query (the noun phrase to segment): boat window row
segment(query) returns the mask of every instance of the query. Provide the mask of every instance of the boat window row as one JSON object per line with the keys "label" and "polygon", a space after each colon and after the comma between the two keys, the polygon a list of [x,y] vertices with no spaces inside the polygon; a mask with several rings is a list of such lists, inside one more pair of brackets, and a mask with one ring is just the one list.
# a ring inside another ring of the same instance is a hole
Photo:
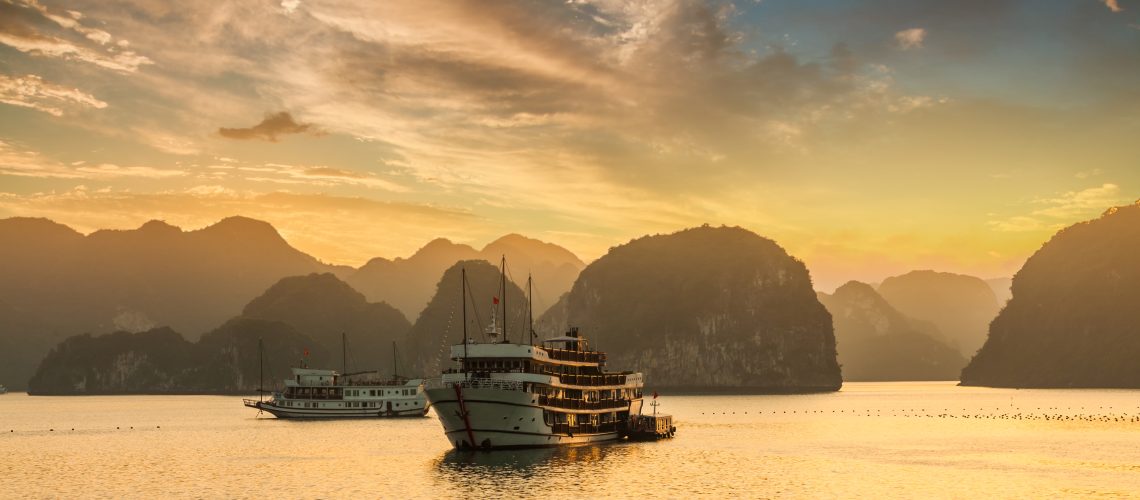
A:
{"label": "boat window row", "polygon": [[[319,402],[307,401],[294,401],[286,400],[278,402],[279,406],[287,407],[308,408],[316,408],[331,407],[328,405],[323,405]],[[358,402],[353,402],[336,403],[338,408],[377,408],[382,407],[380,402],[368,402],[364,401]],[[398,402],[393,404],[394,407],[411,406],[415,405],[410,402]]]}
{"label": "boat window row", "polygon": [[569,366],[524,360],[496,359],[474,359],[464,362],[467,371],[473,373],[477,376],[487,376],[491,373],[531,373],[536,374],[558,376],[561,382],[565,384],[602,386],[607,385],[624,385],[627,381],[625,374],[613,373],[604,373],[595,366]]}
{"label": "boat window row", "polygon": [[373,397],[389,395],[390,396],[410,396],[416,394],[416,389],[397,389],[393,390],[373,389],[344,389],[344,397]]}
{"label": "boat window row", "polygon": [[344,397],[373,397],[396,396],[415,396],[418,392],[418,388],[413,388],[391,389],[387,390],[379,389],[344,389],[333,387],[328,388],[322,387],[311,387],[303,386],[301,387],[287,387],[284,393],[285,397],[296,399],[341,399]]}
{"label": "boat window row", "polygon": [[605,409],[628,408],[631,400],[642,398],[642,389],[583,390],[557,388],[535,385],[531,391],[538,396],[538,405],[577,410],[596,410]]}
{"label": "boat window row", "polygon": [[554,398],[577,399],[583,400],[589,402],[594,402],[606,400],[624,400],[637,399],[642,397],[642,388],[636,388],[608,389],[596,390],[590,390],[559,388],[544,385],[534,384],[531,392],[536,395],[553,397]]}
{"label": "boat window row", "polygon": [[584,434],[589,434],[611,432],[618,432],[627,420],[629,416],[628,412],[597,413],[586,415],[543,410],[544,423],[550,427],[554,433],[571,435],[579,433]]}

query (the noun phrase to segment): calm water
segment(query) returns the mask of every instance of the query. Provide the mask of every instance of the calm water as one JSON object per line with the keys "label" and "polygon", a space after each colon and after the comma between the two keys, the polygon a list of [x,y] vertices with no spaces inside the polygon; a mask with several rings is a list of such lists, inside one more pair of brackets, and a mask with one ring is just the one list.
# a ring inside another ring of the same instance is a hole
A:
{"label": "calm water", "polygon": [[421,419],[301,422],[259,418],[236,397],[192,396],[31,397],[19,393],[0,396],[0,493],[4,498],[93,496],[104,497],[188,496],[193,497],[519,497],[741,496],[758,497],[967,497],[1140,496],[1140,391],[1098,390],[1014,390],[961,388],[949,383],[848,383],[840,393],[796,396],[662,396],[663,407],[678,420],[678,437],[669,441],[521,451],[451,452],[434,417]]}

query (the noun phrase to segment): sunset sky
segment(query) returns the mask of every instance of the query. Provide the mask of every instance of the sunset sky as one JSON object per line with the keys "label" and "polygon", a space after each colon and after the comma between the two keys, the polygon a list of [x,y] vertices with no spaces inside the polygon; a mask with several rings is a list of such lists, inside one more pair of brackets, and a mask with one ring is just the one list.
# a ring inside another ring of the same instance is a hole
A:
{"label": "sunset sky", "polygon": [[299,0],[222,2],[0,0],[0,217],[45,216],[86,233],[101,228],[134,228],[153,218],[194,230],[236,213],[272,222],[293,245],[327,262],[359,265],[374,256],[407,256],[435,236],[479,246],[512,231],[565,246],[588,261],[631,238],[708,223],[742,226],[775,240],[808,265],[819,288],[829,290],[851,278],[871,281],[919,267],[985,276],[1008,276],[1058,228],[1140,198],[1140,0],[819,1],[773,0],[731,2],[601,1],[348,2]]}

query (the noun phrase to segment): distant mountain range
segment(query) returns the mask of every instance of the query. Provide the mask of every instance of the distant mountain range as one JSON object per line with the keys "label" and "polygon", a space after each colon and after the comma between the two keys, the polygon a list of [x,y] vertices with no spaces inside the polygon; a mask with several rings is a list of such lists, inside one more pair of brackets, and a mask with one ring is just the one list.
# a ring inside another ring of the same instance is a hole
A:
{"label": "distant mountain range", "polygon": [[772,241],[740,228],[705,226],[666,235],[646,236],[616,247],[584,269],[570,292],[540,319],[542,336],[558,335],[571,325],[580,327],[593,346],[607,351],[610,367],[644,372],[651,386],[698,390],[726,390],[756,392],[793,392],[837,390],[841,384],[830,315],[814,294],[807,268]]}
{"label": "distant mountain range", "polygon": [[928,322],[936,326],[943,340],[956,348],[965,356],[972,356],[984,343],[990,322],[1001,308],[993,288],[979,277],[927,270],[919,270],[885,279],[876,290],[891,306],[910,318]]}
{"label": "distant mountain range", "polygon": [[[86,236],[47,219],[18,218],[0,219],[0,310],[0,382],[19,391],[50,347],[71,335],[120,331],[139,332],[162,326],[184,334],[189,342],[242,312],[242,306],[282,278],[327,272],[372,293],[368,300],[402,302],[405,316],[416,317],[446,268],[465,257],[462,250],[453,252],[444,247],[471,248],[434,241],[410,259],[374,260],[360,269],[326,264],[290,246],[269,223],[241,217],[231,217],[200,230],[186,231],[159,221],[151,221],[134,230],[100,230]],[[513,278],[525,283],[527,271],[534,273],[538,299],[557,296],[568,290],[582,264],[572,253],[555,245],[510,234],[488,245],[474,258],[507,256]]]}
{"label": "distant mountain range", "polygon": [[839,361],[845,381],[953,380],[957,380],[966,360],[960,352],[943,342],[936,325],[906,317],[890,305],[870,285],[853,281],[840,287],[831,295],[820,293],[819,298],[831,314],[834,326]]}
{"label": "distant mountain range", "polygon": [[0,220],[0,276],[0,300],[28,312],[63,331],[78,333],[87,331],[140,330],[160,324],[193,334],[209,330],[239,312],[242,305],[284,276],[335,271],[346,274],[352,269],[330,266],[289,246],[269,223],[241,217],[231,217],[197,231],[186,231],[159,221],[151,221],[135,230],[100,230],[86,236],[48,220],[15,218]]}
{"label": "distant mountain range", "polygon": [[100,333],[120,330],[139,331],[165,325],[194,337],[239,313],[242,305],[284,276],[346,270],[325,264],[289,246],[268,223],[233,216],[201,230],[187,232],[155,220],[133,231],[100,230],[85,236],[65,226],[43,219],[16,218],[0,220],[0,293],[0,317],[0,338],[15,349],[0,353],[0,376],[8,386],[21,389],[48,348],[68,336],[83,333]]}
{"label": "distant mountain range", "polygon": [[986,343],[963,371],[961,380],[963,385],[1014,387],[1085,387],[1140,388],[1140,207],[1139,203],[1111,209],[1098,218],[1062,229],[1030,257],[1012,281],[1012,298],[992,323]]}
{"label": "distant mountain range", "polygon": [[[1140,206],[1128,206],[1058,233],[1012,280],[1012,300],[1003,302],[1006,281],[920,270],[884,280],[877,288],[852,282],[831,294],[814,294],[806,267],[770,240],[740,228],[704,227],[635,239],[587,266],[566,249],[517,235],[507,235],[479,250],[438,238],[406,259],[374,259],[359,269],[326,264],[289,246],[270,224],[235,216],[198,231],[185,231],[155,220],[131,231],[98,231],[86,236],[46,219],[0,219],[0,358],[0,381],[18,391],[29,378],[40,393],[191,392],[238,392],[252,390],[250,378],[257,338],[265,339],[276,382],[308,347],[313,364],[341,369],[342,333],[349,339],[348,369],[377,369],[390,374],[393,342],[404,356],[403,374],[434,375],[448,363],[447,347],[461,339],[459,272],[465,268],[472,288],[467,330],[475,337],[487,325],[491,296],[498,293],[498,258],[506,253],[511,282],[507,291],[509,337],[526,339],[523,284],[529,271],[536,277],[535,313],[540,338],[559,334],[572,324],[609,355],[612,368],[643,370],[654,386],[707,390],[789,392],[837,389],[840,384],[840,362],[847,380],[946,379],[981,344],[993,319],[989,341],[963,374],[963,384],[1022,386],[1133,386],[1129,356],[1136,353],[1127,329],[1140,323],[1136,313]],[[1099,372],[1078,363],[1109,366]]]}
{"label": "distant mountain range", "polygon": [[506,256],[510,279],[519,285],[525,285],[528,273],[534,276],[534,308],[542,313],[562,294],[568,291],[585,264],[574,254],[559,246],[515,234],[509,234],[490,243],[478,251],[468,245],[456,244],[442,238],[433,240],[407,259],[399,258],[392,260],[380,258],[373,259],[347,277],[346,281],[370,300],[388,302],[402,311],[410,318],[417,318],[437,290],[437,279],[456,262],[470,260],[485,260],[498,265],[502,256]]}

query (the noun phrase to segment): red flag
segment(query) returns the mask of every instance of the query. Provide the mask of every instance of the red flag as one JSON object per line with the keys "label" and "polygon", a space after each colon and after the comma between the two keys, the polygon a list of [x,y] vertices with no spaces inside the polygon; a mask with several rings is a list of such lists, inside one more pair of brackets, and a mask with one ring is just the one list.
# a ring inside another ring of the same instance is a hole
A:
{"label": "red flag", "polygon": [[308,357],[310,354],[309,349],[305,347],[303,353],[305,357]]}
{"label": "red flag", "polygon": [[658,394],[657,391],[654,391],[653,394],[653,398],[656,399],[658,398]]}
{"label": "red flag", "polygon": [[497,297],[493,297],[493,304],[499,304],[499,298]]}

